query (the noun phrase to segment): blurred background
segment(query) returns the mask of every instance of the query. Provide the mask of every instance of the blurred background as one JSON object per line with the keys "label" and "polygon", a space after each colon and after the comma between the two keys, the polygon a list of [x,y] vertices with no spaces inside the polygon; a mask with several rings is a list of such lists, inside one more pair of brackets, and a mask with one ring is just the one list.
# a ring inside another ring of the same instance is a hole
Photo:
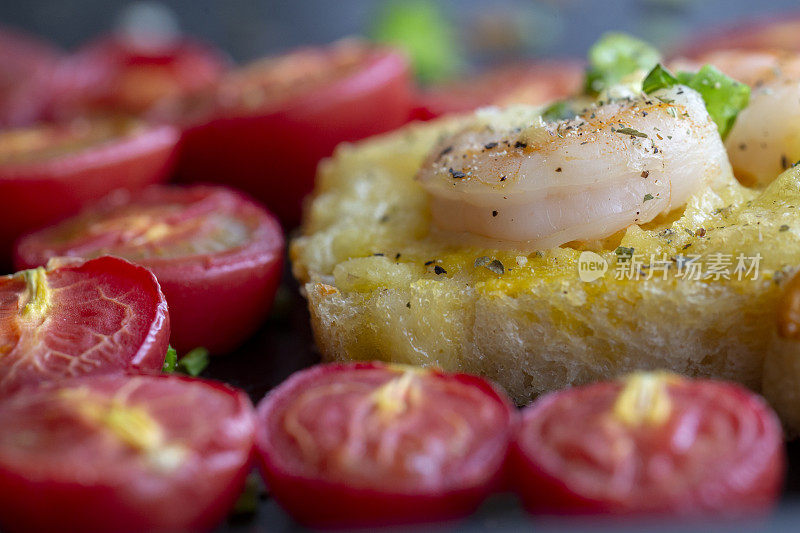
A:
{"label": "blurred background", "polygon": [[443,0],[400,2],[388,2],[377,0],[179,0],[156,2],[131,2],[123,0],[6,0],[0,3],[0,22],[41,35],[68,49],[133,18],[148,24],[177,25],[183,31],[216,44],[239,62],[307,43],[324,43],[349,35],[375,33],[388,10],[396,4],[410,5],[424,17],[431,4],[451,27],[441,29],[466,60],[480,64],[502,58],[525,56],[584,56],[587,48],[606,30],[622,30],[666,48],[681,40],[681,36],[701,33],[709,27],[743,19],[773,16],[800,8],[797,0],[771,0],[760,2],[749,0]]}

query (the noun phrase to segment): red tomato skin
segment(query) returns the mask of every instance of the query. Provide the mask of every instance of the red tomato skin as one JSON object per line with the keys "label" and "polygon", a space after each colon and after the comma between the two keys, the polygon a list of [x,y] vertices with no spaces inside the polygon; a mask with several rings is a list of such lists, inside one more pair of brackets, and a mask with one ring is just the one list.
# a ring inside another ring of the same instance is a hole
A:
{"label": "red tomato skin", "polygon": [[[139,499],[122,499],[119,486],[140,483],[139,479],[103,479],[102,473],[87,473],[88,482],[67,469],[40,472],[34,464],[0,464],[0,524],[5,532],[59,531],[81,533],[114,531],[120,533],[149,531],[169,533],[179,531],[211,531],[223,521],[241,493],[246,479],[252,468],[254,415],[252,404],[244,392],[219,382],[175,375],[146,376],[152,380],[193,381],[230,396],[236,407],[236,424],[246,436],[239,437],[231,451],[235,456],[218,460],[213,472],[195,472],[196,480],[190,485],[177,483],[166,493],[155,495],[144,495]],[[77,379],[69,383],[91,383],[96,377]]]}
{"label": "red tomato skin", "polygon": [[274,212],[287,228],[299,224],[303,199],[313,189],[318,161],[332,154],[338,143],[355,141],[400,127],[408,121],[412,96],[410,69],[404,57],[393,51],[380,54],[353,75],[297,96],[274,110],[235,115],[220,114],[184,130],[177,173],[181,181],[222,183],[248,192]]}
{"label": "red tomato skin", "polygon": [[419,120],[429,120],[446,114],[468,112],[483,106],[513,103],[524,103],[532,105],[539,105],[575,94],[580,91],[585,69],[583,62],[572,60],[560,60],[523,63],[504,65],[464,79],[446,83],[417,91],[415,98],[415,106],[412,112],[412,118]]}
{"label": "red tomato skin", "polygon": [[[217,83],[229,66],[229,60],[220,52],[202,43],[184,39],[153,50],[142,49],[122,35],[112,34],[98,39],[85,45],[59,63],[54,70],[49,81],[48,117],[52,119],[68,119],[89,114],[123,112],[137,115],[148,112],[163,99],[200,92],[211,88]],[[141,80],[141,90],[126,85],[126,77],[135,76],[137,72],[143,72],[145,76],[158,76],[156,80]],[[153,89],[153,84],[161,84]]]}
{"label": "red tomato skin", "polygon": [[[585,516],[590,515],[639,516],[660,516],[678,518],[710,516],[720,520],[764,515],[773,508],[781,493],[786,462],[782,428],[776,416],[763,399],[735,384],[708,380],[694,379],[695,385],[717,387],[717,394],[735,397],[743,410],[753,410],[763,422],[765,428],[760,445],[753,453],[764,454],[758,461],[758,474],[743,487],[735,478],[706,480],[703,484],[683,494],[680,500],[665,501],[647,510],[614,501],[588,497],[572,489],[563,477],[551,471],[532,457],[521,444],[520,434],[531,421],[544,413],[564,396],[586,390],[584,401],[590,402],[619,390],[619,384],[607,382],[550,393],[523,410],[518,437],[512,441],[507,464],[509,481],[527,511],[532,514]],[[702,504],[701,493],[716,489],[717,505]]]}
{"label": "red tomato skin", "polygon": [[[266,430],[267,420],[295,391],[312,383],[316,376],[347,369],[367,369],[386,368],[385,364],[374,362],[360,362],[347,364],[336,363],[319,365],[297,373],[265,398],[257,407],[256,447],[258,464],[268,490],[280,505],[299,523],[311,528],[373,527],[459,519],[469,515],[493,492],[503,489],[507,448],[500,455],[486,460],[498,468],[488,474],[482,483],[411,493],[400,491],[360,488],[343,483],[302,475],[288,471],[277,459],[271,448]],[[502,403],[508,410],[508,425],[498,432],[500,440],[512,434],[518,421],[516,409],[505,394],[484,379],[466,374],[443,374],[433,371],[438,376],[481,389],[491,398]]]}
{"label": "red tomato skin", "polygon": [[[169,194],[189,194],[199,198],[220,194],[238,206],[238,210],[254,213],[259,221],[256,239],[244,247],[217,254],[173,259],[146,259],[137,261],[156,275],[169,305],[171,322],[170,344],[181,354],[197,347],[204,347],[216,355],[228,353],[245,341],[260,325],[269,313],[282,275],[285,242],[280,225],[273,215],[246,195],[225,187],[196,185],[187,188],[154,186],[132,197],[132,202],[155,202]],[[46,263],[49,258],[46,251],[47,241],[46,231],[28,235],[16,244],[14,262],[21,268],[29,268]],[[96,206],[102,212],[113,212],[115,203]]]}
{"label": "red tomato skin", "polygon": [[117,189],[137,190],[168,179],[175,162],[179,132],[172,126],[156,126],[129,139],[119,139],[101,147],[91,148],[46,161],[18,164],[0,165],[0,221],[4,229],[0,238],[0,265],[9,263],[8,258],[15,240],[24,234],[66,218]]}
{"label": "red tomato skin", "polygon": [[[230,353],[256,331],[269,313],[281,279],[283,262],[283,240],[281,236],[280,244],[271,250],[259,252],[234,264],[212,266],[199,260],[189,263],[151,267],[160,281],[168,302],[173,323],[171,341],[172,345],[182,354],[196,347],[205,347],[214,355]],[[278,222],[270,217],[268,223],[275,235],[283,236]]]}
{"label": "red tomato skin", "polygon": [[[43,370],[36,375],[22,371],[17,373],[14,381],[0,383],[0,396],[14,393],[23,388],[45,383],[70,379],[78,375],[98,375],[132,373],[151,374],[161,374],[170,337],[170,318],[166,300],[154,275],[147,269],[118,258],[106,256],[84,262],[79,260],[67,260],[56,269],[69,270],[80,276],[85,276],[90,279],[105,276],[135,279],[138,290],[154,292],[155,303],[151,318],[141,343],[134,353],[121,355],[119,361],[107,364],[95,364],[91,369],[72,376],[63,376],[59,379],[54,378],[52,371]],[[61,313],[59,319],[78,324],[86,321],[86,316],[79,314],[81,309],[73,306],[65,313]]]}

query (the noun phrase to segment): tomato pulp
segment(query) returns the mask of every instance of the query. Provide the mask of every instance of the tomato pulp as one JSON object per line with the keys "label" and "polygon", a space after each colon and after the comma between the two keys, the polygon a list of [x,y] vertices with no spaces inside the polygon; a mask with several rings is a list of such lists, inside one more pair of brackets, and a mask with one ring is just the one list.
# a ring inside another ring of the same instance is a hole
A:
{"label": "tomato pulp", "polygon": [[117,531],[187,531],[210,530],[223,519],[241,491],[251,463],[254,425],[252,404],[243,392],[218,383],[170,375],[140,376],[95,376],[23,391],[0,401],[0,499],[0,526],[5,531]]}
{"label": "tomato pulp", "polygon": [[234,71],[225,77],[207,105],[211,108],[184,131],[178,174],[185,181],[218,182],[241,189],[253,195],[279,216],[286,226],[299,223],[302,199],[312,190],[318,161],[332,153],[335,146],[343,141],[352,141],[399,127],[408,120],[411,106],[411,76],[407,62],[400,53],[346,40],[325,48],[302,49],[279,57],[262,60]]}
{"label": "tomato pulp", "polygon": [[280,226],[272,215],[250,199],[235,191],[219,186],[156,186],[135,194],[118,194],[57,225],[29,235],[17,244],[15,262],[23,268],[42,264],[52,257],[62,256],[87,258],[103,255],[119,256],[146,267],[156,275],[169,305],[172,329],[171,344],[181,353],[201,346],[216,354],[228,352],[245,340],[261,324],[270,308],[281,277],[284,242]]}
{"label": "tomato pulp", "polygon": [[154,276],[145,269],[118,258],[103,257],[86,262],[72,261],[47,269],[39,268],[0,278],[0,393],[9,393],[27,385],[90,374],[119,373],[130,371],[157,373],[161,371],[169,338],[169,318],[166,301]]}
{"label": "tomato pulp", "polygon": [[369,363],[319,365],[297,373],[267,396],[258,407],[256,440],[263,474],[272,495],[297,521],[310,526],[370,526],[458,518],[471,512],[498,484],[517,413],[506,396],[483,379],[463,374],[445,374],[434,370]]}
{"label": "tomato pulp", "polygon": [[785,461],[782,430],[776,416],[761,398],[737,385],[709,380],[692,380],[664,373],[631,375],[622,382],[608,382],[556,392],[542,398],[524,411],[521,426],[511,452],[510,471],[515,486],[526,508],[535,513],[564,514],[623,514],[681,516],[709,515],[726,518],[763,513],[773,506],[780,492]]}
{"label": "tomato pulp", "polygon": [[179,133],[173,126],[146,126],[141,123],[124,119],[115,120],[79,120],[60,125],[49,125],[0,131],[0,219],[3,229],[0,239],[0,266],[8,265],[13,242],[21,235],[74,214],[91,202],[98,200],[117,189],[135,190],[166,179],[173,165]]}
{"label": "tomato pulp", "polygon": [[49,114],[52,118],[61,119],[97,114],[124,113],[138,115],[149,112],[168,99],[190,95],[212,89],[228,68],[228,61],[221,52],[201,43],[185,39],[167,40],[163,42],[123,35],[112,35],[91,42],[60,62],[50,79]]}

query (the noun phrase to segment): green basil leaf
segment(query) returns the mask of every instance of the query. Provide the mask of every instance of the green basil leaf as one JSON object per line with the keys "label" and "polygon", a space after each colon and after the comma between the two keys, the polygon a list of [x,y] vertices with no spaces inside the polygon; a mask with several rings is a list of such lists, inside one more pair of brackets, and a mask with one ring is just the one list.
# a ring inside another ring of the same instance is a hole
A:
{"label": "green basil leaf", "polygon": [[392,1],[385,3],[370,34],[375,41],[397,47],[407,54],[416,75],[424,84],[446,79],[458,74],[465,64],[458,42],[455,26],[442,12],[437,2],[428,0]]}
{"label": "green basil leaf", "polygon": [[648,94],[664,88],[668,88],[679,83],[677,78],[670,73],[665,67],[659,63],[651,70],[642,83],[642,91]]}
{"label": "green basil leaf", "polygon": [[678,84],[685,85],[697,91],[702,97],[709,115],[716,124],[721,137],[725,139],[733,125],[739,112],[749,104],[750,87],[729,77],[711,65],[705,65],[697,73],[683,72],[673,75],[659,63],[648,75],[643,82],[643,91],[648,94],[663,88],[667,88]]}
{"label": "green basil leaf", "polygon": [[748,106],[750,94],[750,87],[727,76],[711,65],[705,65],[688,81],[687,85],[701,94],[704,100],[709,114],[716,123],[721,137],[725,139],[733,125],[740,111]]}
{"label": "green basil leaf", "polygon": [[589,66],[586,73],[585,90],[586,94],[595,95],[613,85],[618,83],[625,77],[638,71],[648,71],[660,61],[660,54],[655,48],[645,42],[631,36],[620,33],[607,33],[596,43],[591,47],[588,53]]}

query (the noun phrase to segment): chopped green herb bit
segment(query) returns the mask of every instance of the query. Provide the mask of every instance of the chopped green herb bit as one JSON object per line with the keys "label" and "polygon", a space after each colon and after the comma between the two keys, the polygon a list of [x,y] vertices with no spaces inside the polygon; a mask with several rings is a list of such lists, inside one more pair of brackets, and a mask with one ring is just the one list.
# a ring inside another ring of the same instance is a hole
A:
{"label": "chopped green herb bit", "polygon": [[623,262],[630,261],[634,254],[635,249],[633,247],[629,247],[619,246],[615,251],[615,253],[619,262]]}
{"label": "chopped green herb bit", "polygon": [[474,263],[474,267],[477,268],[482,267],[486,265],[491,262],[492,258],[487,256],[482,256],[475,259]]}
{"label": "chopped green herb bit", "polygon": [[505,273],[505,268],[503,264],[500,260],[494,258],[489,264],[485,265],[485,267],[496,274],[501,275]]}
{"label": "chopped green herb bit", "polygon": [[644,133],[629,127],[624,127],[622,128],[616,129],[616,133],[634,136],[635,137],[646,138],[649,136]]}
{"label": "chopped green herb bit", "polygon": [[784,232],[789,230],[791,228],[787,225],[781,225],[779,229],[780,232]]}
{"label": "chopped green herb bit", "polygon": [[585,92],[590,95],[596,95],[611,86],[618,83],[625,77],[638,71],[648,71],[660,61],[660,54],[655,48],[645,42],[628,35],[620,33],[607,33],[596,43],[591,47],[588,54],[589,66],[586,73]]}
{"label": "chopped green herb bit", "polygon": [[654,198],[654,196],[652,194],[648,193],[644,196],[643,200],[644,202],[655,199]]}
{"label": "chopped green herb bit", "polygon": [[169,345],[166,352],[165,361],[162,368],[162,372],[166,373],[170,373],[174,372],[176,367],[177,361],[177,353],[175,349],[170,346]]}
{"label": "chopped green herb bit", "polygon": [[503,264],[500,260],[496,259],[486,256],[477,257],[474,263],[474,267],[477,268],[484,267],[489,270],[496,274],[501,275],[505,273],[505,268]]}

